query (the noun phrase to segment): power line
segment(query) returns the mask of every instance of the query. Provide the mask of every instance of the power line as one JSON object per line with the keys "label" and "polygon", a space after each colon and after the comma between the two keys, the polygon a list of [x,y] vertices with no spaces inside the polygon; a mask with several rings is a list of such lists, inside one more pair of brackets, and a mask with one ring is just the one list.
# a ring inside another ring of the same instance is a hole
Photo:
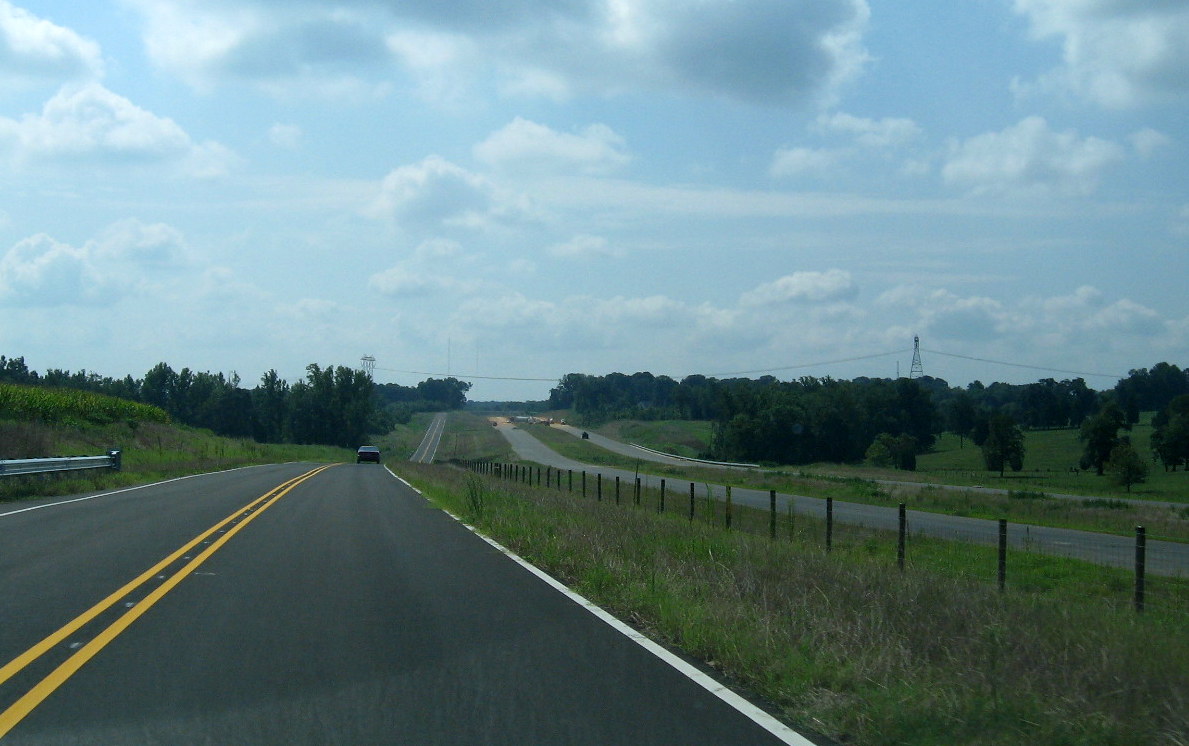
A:
{"label": "power line", "polygon": [[941,352],[933,350],[923,350],[930,354],[979,362],[1026,369],[1088,377],[1094,377],[1109,378],[1119,380],[1126,377],[1113,374],[1091,373],[1015,363]]}
{"label": "power line", "polygon": [[873,359],[907,353],[906,348],[894,351],[836,360],[800,364],[797,365],[755,370],[730,372],[726,373],[713,374],[709,376],[715,378],[727,376],[748,375],[759,373],[766,373],[777,372],[844,363]]}
{"label": "power line", "polygon": [[[705,377],[716,378],[773,373],[854,362],[875,359],[909,353],[907,348],[892,351],[833,360],[804,363],[797,365],[709,374]],[[1119,380],[1126,377],[1121,375],[1084,372],[1041,366],[1022,364],[919,348],[913,348],[914,352],[918,350],[933,355],[1004,366],[1045,372]],[[478,380],[557,383],[561,378],[488,376],[392,369],[376,366],[375,370],[413,375],[421,375],[433,377],[452,377],[462,380]]]}
{"label": "power line", "polygon": [[381,367],[375,367],[374,370],[414,375],[423,375],[433,377],[452,377],[460,380],[468,379],[507,381],[549,382],[554,383],[558,382],[559,378],[506,377],[502,377],[475,375],[448,373],[437,373],[421,371],[403,370],[392,369]]}

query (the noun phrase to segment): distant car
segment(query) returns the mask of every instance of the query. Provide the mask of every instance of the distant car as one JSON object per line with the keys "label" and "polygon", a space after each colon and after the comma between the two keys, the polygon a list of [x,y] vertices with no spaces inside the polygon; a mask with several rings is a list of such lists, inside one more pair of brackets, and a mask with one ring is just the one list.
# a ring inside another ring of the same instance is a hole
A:
{"label": "distant car", "polygon": [[367,461],[379,464],[381,462],[379,448],[372,446],[360,446],[357,451],[357,463],[361,463]]}

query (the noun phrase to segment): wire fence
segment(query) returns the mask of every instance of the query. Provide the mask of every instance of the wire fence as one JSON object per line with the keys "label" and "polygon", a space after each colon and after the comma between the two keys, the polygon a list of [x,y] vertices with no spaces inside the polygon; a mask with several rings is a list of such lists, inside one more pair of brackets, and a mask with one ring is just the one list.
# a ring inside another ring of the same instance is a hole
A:
{"label": "wire fence", "polygon": [[782,494],[626,473],[617,470],[591,471],[470,460],[461,465],[480,474],[546,490],[564,492],[613,505],[649,510],[718,525],[724,530],[749,532],[845,555],[886,559],[890,570],[904,572],[923,569],[997,585],[1001,591],[1038,592],[1076,585],[1089,593],[1129,605],[1138,613],[1157,611],[1189,615],[1189,544],[1168,536],[1150,534],[1140,525],[1128,536],[912,511],[903,503],[889,507]]}

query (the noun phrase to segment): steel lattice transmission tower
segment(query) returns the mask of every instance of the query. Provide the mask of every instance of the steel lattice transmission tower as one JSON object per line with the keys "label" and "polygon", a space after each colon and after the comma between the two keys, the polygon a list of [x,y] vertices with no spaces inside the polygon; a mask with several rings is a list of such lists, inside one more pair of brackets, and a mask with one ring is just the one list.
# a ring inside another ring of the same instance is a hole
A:
{"label": "steel lattice transmission tower", "polygon": [[373,378],[373,374],[377,360],[372,355],[364,355],[360,361],[360,369],[367,374],[369,378]]}
{"label": "steel lattice transmission tower", "polygon": [[914,336],[914,341],[913,356],[910,369],[909,378],[914,379],[919,378],[924,376],[923,366],[920,355],[919,342],[919,336]]}

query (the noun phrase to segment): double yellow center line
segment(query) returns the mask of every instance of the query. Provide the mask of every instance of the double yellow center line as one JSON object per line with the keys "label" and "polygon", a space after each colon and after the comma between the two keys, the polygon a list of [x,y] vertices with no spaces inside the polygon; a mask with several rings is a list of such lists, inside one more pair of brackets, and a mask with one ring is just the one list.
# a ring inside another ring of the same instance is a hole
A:
{"label": "double yellow center line", "polygon": [[0,739],[5,735],[84,665],[185,578],[190,575],[245,526],[300,484],[332,466],[326,464],[282,484],[239,509],[192,540],[61,628],[27,650],[0,669],[0,686],[106,611],[124,600],[142,585],[163,572],[194,549],[221,531],[222,535],[112,623],[74,653],[64,662],[0,714]]}

